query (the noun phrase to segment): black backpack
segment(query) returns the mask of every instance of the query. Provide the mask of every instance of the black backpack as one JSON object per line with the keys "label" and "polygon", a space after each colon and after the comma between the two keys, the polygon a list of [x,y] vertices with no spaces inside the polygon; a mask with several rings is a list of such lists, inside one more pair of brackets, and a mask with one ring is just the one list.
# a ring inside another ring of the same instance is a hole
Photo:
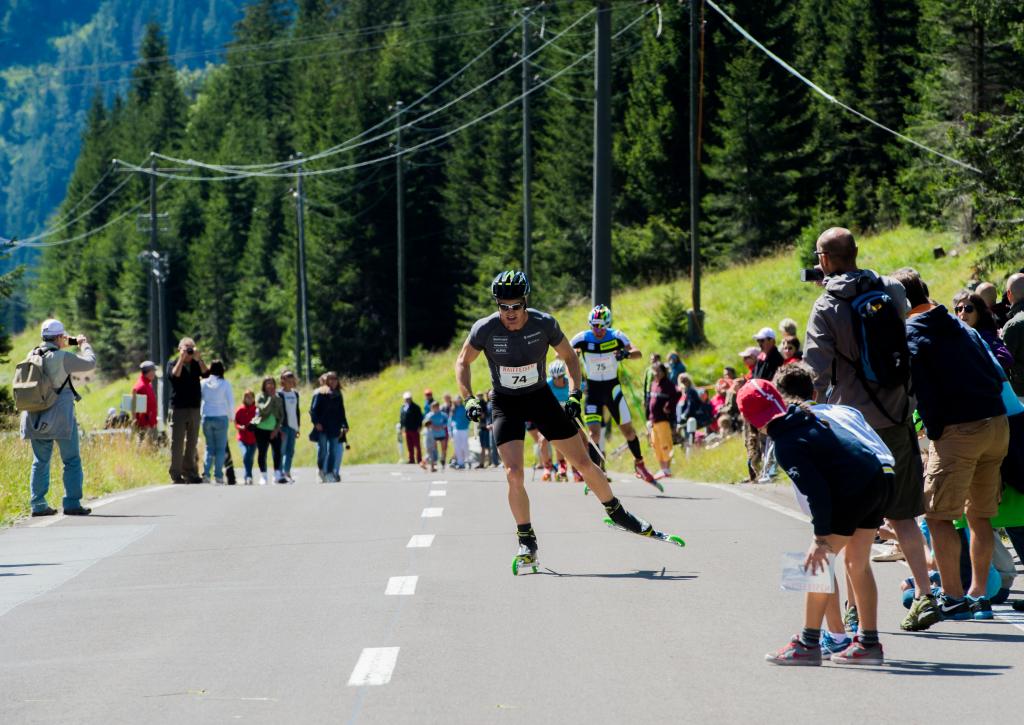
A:
{"label": "black backpack", "polygon": [[[855,360],[848,358],[836,350],[836,354],[852,366],[876,407],[894,424],[900,424],[906,419],[905,409],[900,419],[894,418],[879,401],[876,394],[877,390],[901,387],[908,390],[910,380],[910,352],[907,344],[905,323],[894,299],[886,292],[881,278],[875,277],[869,289],[850,298],[831,295],[851,306],[853,330],[859,357]],[[836,364],[834,360],[832,374],[832,384],[836,382]]]}

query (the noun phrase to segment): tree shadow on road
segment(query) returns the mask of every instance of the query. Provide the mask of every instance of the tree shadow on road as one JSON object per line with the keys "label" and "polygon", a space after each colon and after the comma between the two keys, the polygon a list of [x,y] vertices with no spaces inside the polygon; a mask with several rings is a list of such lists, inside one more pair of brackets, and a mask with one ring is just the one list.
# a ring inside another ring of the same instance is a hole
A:
{"label": "tree shadow on road", "polygon": [[659,494],[658,494],[644,496],[640,495],[619,495],[618,499],[670,499],[695,501],[718,500],[722,499],[715,497],[679,496]]}
{"label": "tree shadow on road", "polygon": [[660,570],[637,570],[630,572],[592,573],[568,573],[558,572],[545,566],[540,573],[569,578],[598,578],[621,579],[645,579],[650,580],[681,581],[697,579],[698,574],[676,574],[668,572],[664,568]]}
{"label": "tree shadow on road", "polygon": [[91,519],[102,518],[166,518],[173,517],[176,515],[168,514],[151,514],[147,515],[143,514],[99,514],[93,513],[87,517]]}

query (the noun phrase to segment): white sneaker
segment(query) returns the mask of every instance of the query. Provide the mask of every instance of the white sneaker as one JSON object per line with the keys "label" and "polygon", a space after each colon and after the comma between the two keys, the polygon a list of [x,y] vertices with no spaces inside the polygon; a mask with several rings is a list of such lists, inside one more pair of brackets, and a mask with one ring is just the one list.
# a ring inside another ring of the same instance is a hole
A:
{"label": "white sneaker", "polygon": [[294,484],[295,480],[290,472],[288,472],[284,474],[288,482]]}
{"label": "white sneaker", "polygon": [[267,480],[265,476],[261,474],[259,482],[259,485],[263,486],[267,485]]}

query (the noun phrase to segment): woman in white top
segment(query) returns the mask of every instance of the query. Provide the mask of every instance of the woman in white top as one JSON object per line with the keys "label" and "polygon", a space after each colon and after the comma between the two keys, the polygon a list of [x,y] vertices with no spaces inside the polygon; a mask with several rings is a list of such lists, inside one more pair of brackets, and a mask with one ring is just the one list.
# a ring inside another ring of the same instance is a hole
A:
{"label": "woman in white top", "polygon": [[209,366],[210,376],[201,382],[201,425],[206,442],[206,449],[203,482],[210,482],[211,463],[214,469],[214,479],[218,485],[224,483],[223,470],[228,441],[229,419],[233,416],[235,407],[232,389],[230,383],[224,379],[225,368],[221,360],[214,360]]}
{"label": "woman in white top", "polygon": [[282,454],[282,467],[281,474],[289,483],[294,483],[291,471],[295,450],[295,444],[299,429],[299,395],[296,389],[296,378],[293,372],[286,369],[280,376],[281,390],[276,394],[283,399],[285,414],[285,419],[280,430]]}

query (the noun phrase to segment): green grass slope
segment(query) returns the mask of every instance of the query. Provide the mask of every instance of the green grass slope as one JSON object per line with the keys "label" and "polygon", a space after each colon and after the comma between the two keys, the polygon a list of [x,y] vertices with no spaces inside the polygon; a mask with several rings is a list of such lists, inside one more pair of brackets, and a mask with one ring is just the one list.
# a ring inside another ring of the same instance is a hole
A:
{"label": "green grass slope", "polygon": [[[741,366],[737,352],[753,343],[752,334],[762,326],[776,327],[781,318],[792,317],[803,330],[810,307],[820,290],[814,285],[801,283],[792,250],[706,274],[702,282],[702,304],[705,310],[708,343],[700,349],[683,353],[684,359],[699,386],[715,382],[724,365]],[[456,391],[453,365],[467,330],[461,331],[448,349],[419,355],[404,365],[391,364],[375,376],[346,382],[344,388],[352,449],[346,454],[345,463],[388,462],[397,458],[395,425],[403,391],[412,390],[418,402],[425,387],[431,387],[437,395]],[[887,274],[902,266],[916,266],[930,286],[933,297],[945,303],[970,279],[987,248],[984,244],[958,249],[952,235],[901,228],[859,241],[861,265]],[[642,377],[649,351],[668,351],[659,341],[654,325],[657,306],[670,292],[688,302],[690,294],[689,280],[681,278],[673,282],[643,288],[614,290],[615,325],[622,328],[644,352],[644,360],[625,364],[629,374],[637,382]],[[713,455],[696,454],[678,469],[688,477],[710,480],[736,480],[743,474],[742,454],[732,455],[733,446],[724,446]],[[132,382],[131,378],[83,386],[80,417],[85,428],[101,426],[108,407],[115,407]],[[585,328],[588,304],[553,311],[568,335]],[[244,387],[258,387],[258,377],[249,370],[234,369],[228,374],[239,400]],[[475,391],[489,387],[486,365],[481,356],[472,368]],[[313,445],[306,441],[304,430],[298,446],[298,464],[307,465],[313,461]],[[35,340],[34,328],[16,337],[13,358],[21,355]],[[938,245],[958,253],[936,260],[931,251]],[[0,369],[0,384],[9,384],[12,365]],[[307,404],[311,391],[305,390],[304,399]]]}

